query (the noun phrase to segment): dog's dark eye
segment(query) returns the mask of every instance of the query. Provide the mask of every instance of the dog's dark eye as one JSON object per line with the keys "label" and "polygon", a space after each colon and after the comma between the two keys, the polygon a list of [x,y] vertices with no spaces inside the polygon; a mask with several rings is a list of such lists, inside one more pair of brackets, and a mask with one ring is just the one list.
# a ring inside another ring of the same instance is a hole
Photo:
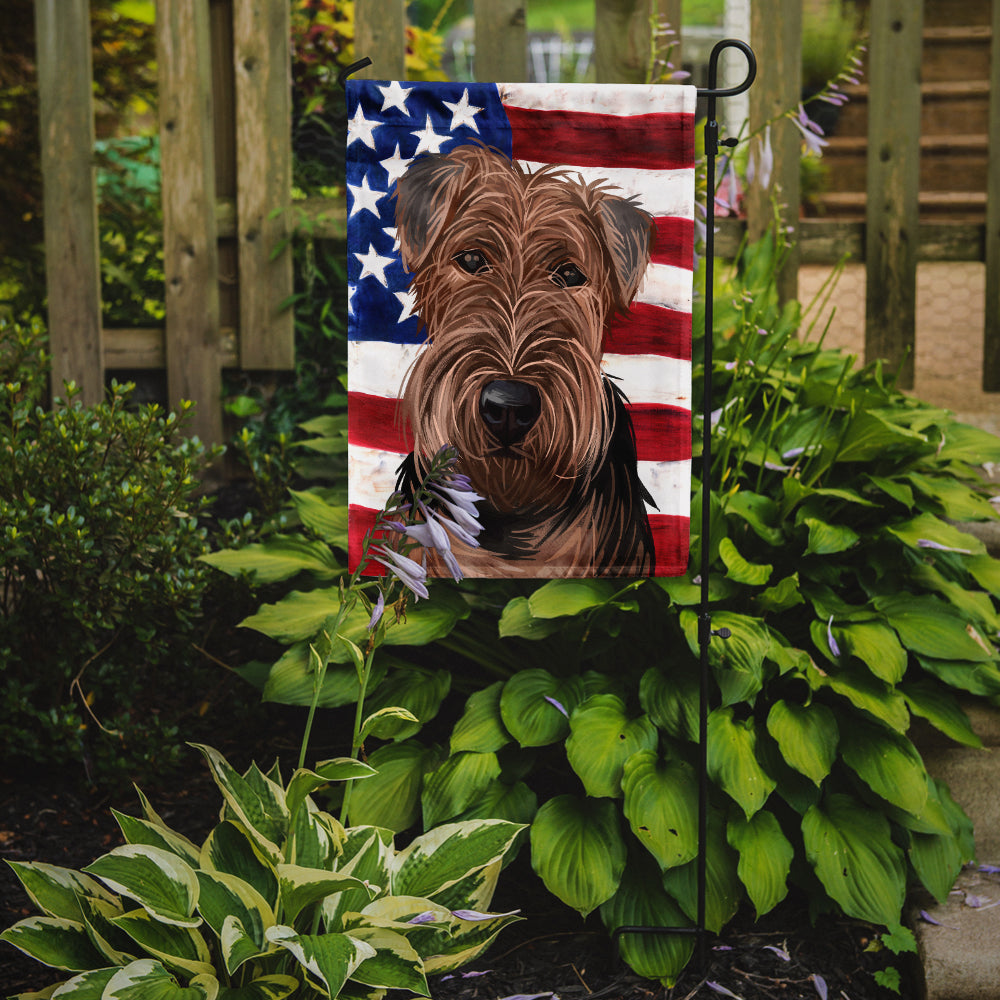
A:
{"label": "dog's dark eye", "polygon": [[554,283],[562,287],[576,287],[584,285],[587,280],[586,276],[573,262],[567,261],[558,265],[552,272],[551,277]]}
{"label": "dog's dark eye", "polygon": [[490,265],[485,255],[481,251],[474,249],[463,251],[453,257],[454,262],[463,270],[470,274],[481,274],[490,271]]}

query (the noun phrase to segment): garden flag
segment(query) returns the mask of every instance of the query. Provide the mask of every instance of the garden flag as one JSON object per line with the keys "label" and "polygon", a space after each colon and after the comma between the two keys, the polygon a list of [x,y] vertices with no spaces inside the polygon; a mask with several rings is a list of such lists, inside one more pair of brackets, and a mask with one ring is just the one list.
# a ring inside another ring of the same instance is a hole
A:
{"label": "garden flag", "polygon": [[351,566],[358,565],[364,536],[395,489],[411,494],[434,455],[447,444],[456,450],[457,467],[480,497],[478,547],[453,538],[452,550],[466,576],[524,577],[680,575],[687,568],[691,453],[691,317],[694,217],[694,88],[675,86],[419,83],[350,80],[347,85],[349,486]]}

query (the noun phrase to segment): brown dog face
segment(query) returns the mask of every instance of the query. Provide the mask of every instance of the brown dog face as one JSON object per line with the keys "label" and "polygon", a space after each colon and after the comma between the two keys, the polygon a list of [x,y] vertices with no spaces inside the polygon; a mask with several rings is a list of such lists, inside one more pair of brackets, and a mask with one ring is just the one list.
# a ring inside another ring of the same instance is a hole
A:
{"label": "brown dog face", "polygon": [[644,211],[598,184],[587,185],[564,170],[548,167],[530,175],[497,151],[472,145],[417,159],[397,184],[396,219],[403,263],[412,274],[417,306],[429,343],[409,374],[402,402],[415,437],[415,455],[432,455],[446,442],[458,448],[462,469],[497,511],[552,507],[564,501],[576,481],[600,464],[611,429],[600,365],[604,326],[614,311],[626,312],[649,262],[652,220]]}

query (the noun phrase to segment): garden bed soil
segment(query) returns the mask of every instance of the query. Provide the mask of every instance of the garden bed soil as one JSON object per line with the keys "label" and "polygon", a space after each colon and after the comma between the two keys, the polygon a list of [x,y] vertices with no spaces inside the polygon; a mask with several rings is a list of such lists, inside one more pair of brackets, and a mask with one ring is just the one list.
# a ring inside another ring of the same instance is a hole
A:
{"label": "garden bed soil", "polygon": [[[873,975],[891,964],[902,972],[901,996],[918,995],[904,960],[870,948],[874,930],[861,922],[825,917],[812,927],[803,900],[789,900],[756,924],[751,913],[740,913],[720,937],[706,940],[704,971],[689,967],[672,990],[637,976],[616,958],[595,914],[585,922],[547,894],[523,855],[503,873],[493,908],[500,910],[520,909],[526,919],[504,931],[485,955],[450,978],[430,977],[434,1000],[495,1000],[512,996],[596,1000],[687,1000],[733,996],[754,1000],[828,997],[832,1000],[885,1000],[894,996],[876,984]],[[69,776],[9,775],[0,778],[0,859],[36,860],[78,869],[123,841],[110,808],[136,815],[140,811],[133,791],[101,794]],[[149,792],[153,805],[168,824],[196,840],[206,835],[218,815],[219,795],[202,761],[192,750],[191,766]],[[0,942],[0,996],[42,988],[61,977]],[[0,927],[5,927],[35,912],[9,867],[0,864]],[[273,739],[263,740],[258,729],[256,742],[294,757],[291,726],[279,716]],[[218,746],[236,765],[248,761],[246,746],[220,739]]]}

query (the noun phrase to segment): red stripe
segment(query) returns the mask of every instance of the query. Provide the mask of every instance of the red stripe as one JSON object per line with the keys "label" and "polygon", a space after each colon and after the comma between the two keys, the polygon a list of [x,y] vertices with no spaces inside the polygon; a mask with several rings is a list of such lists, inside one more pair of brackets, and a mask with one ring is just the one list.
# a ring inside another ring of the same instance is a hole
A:
{"label": "red stripe", "polygon": [[665,264],[690,270],[693,270],[694,224],[692,220],[670,216],[654,218],[655,239],[651,257],[652,263]]}
{"label": "red stripe", "polygon": [[[610,166],[662,170],[689,168],[694,165],[694,120],[692,115],[683,113],[667,113],[627,116],[559,110],[538,110],[504,106],[512,128],[513,159],[558,163],[562,165],[593,167]],[[557,161],[552,159],[557,150]]]}
{"label": "red stripe", "polygon": [[605,331],[603,349],[606,353],[631,354],[652,354],[684,360],[691,360],[691,338],[692,320],[690,314],[647,303],[633,303],[626,315],[613,317]]}
{"label": "red stripe", "polygon": [[682,575],[687,571],[689,540],[689,518],[673,515],[649,514],[649,521],[653,537],[656,559],[655,576],[675,576]]}
{"label": "red stripe", "polygon": [[[689,540],[689,519],[684,516],[651,513],[648,518],[653,536],[657,576],[670,576],[683,575],[687,568]],[[353,504],[350,508],[349,529],[349,565],[352,572],[360,560],[365,533],[375,524],[376,511]],[[369,568],[369,575],[380,575],[383,571],[379,563],[371,562]]]}
{"label": "red stripe", "polygon": [[405,454],[413,449],[413,438],[408,425],[402,425],[398,399],[371,395],[357,392],[348,392],[348,438],[350,443],[374,449]]}
{"label": "red stripe", "polygon": [[628,407],[632,417],[636,440],[637,458],[641,461],[677,461],[691,458],[691,414],[689,410],[660,404],[636,403]]}

